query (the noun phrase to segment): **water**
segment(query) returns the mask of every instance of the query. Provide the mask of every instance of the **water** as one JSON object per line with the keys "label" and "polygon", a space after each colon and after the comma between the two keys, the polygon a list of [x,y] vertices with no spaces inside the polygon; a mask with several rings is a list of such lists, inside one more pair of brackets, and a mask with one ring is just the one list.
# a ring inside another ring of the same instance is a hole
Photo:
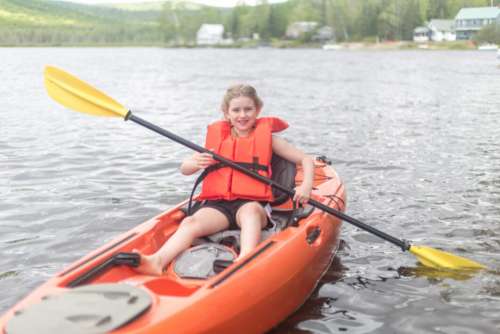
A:
{"label": "water", "polygon": [[65,266],[118,235],[188,196],[193,178],[180,176],[177,165],[190,151],[129,122],[87,116],[64,109],[46,96],[42,83],[44,65],[51,64],[63,68],[98,87],[146,119],[195,142],[203,143],[205,124],[219,117],[218,110],[223,92],[230,84],[243,81],[255,85],[263,98],[265,114],[282,117],[292,124],[283,136],[309,153],[330,156],[348,191],[348,214],[395,236],[471,258],[488,266],[490,270],[473,275],[442,275],[417,265],[414,257],[381,240],[346,223],[343,229],[343,247],[311,298],[272,333],[497,333],[500,328],[500,125],[499,70],[494,53],[402,51],[394,52],[327,52],[320,50],[184,50],[107,48],[0,49],[1,68],[0,179],[0,308],[2,312]]}

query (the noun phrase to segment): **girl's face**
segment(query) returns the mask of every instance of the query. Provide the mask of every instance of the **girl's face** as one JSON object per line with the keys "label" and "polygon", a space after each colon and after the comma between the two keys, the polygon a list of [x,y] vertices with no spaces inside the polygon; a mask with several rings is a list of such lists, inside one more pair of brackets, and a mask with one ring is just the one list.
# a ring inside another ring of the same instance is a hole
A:
{"label": "girl's face", "polygon": [[238,136],[248,136],[252,130],[255,124],[257,118],[260,112],[260,108],[259,110],[251,98],[244,96],[240,96],[230,100],[227,110],[224,111],[225,120],[229,121]]}

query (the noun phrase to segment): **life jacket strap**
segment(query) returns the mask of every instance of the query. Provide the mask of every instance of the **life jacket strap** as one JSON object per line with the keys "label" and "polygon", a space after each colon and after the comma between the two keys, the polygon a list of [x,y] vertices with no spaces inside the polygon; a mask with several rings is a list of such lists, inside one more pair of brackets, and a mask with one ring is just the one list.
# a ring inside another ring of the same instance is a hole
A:
{"label": "life jacket strap", "polygon": [[[194,194],[196,190],[199,185],[208,174],[221,168],[227,167],[231,168],[221,163],[216,163],[204,169],[204,170],[198,177],[195,181],[190,195],[187,211],[187,216],[191,215],[192,205],[192,201]],[[252,163],[240,162],[235,162],[236,164],[251,170],[255,172],[260,171],[268,171],[268,167],[264,165],[258,164],[258,157],[254,157]]]}

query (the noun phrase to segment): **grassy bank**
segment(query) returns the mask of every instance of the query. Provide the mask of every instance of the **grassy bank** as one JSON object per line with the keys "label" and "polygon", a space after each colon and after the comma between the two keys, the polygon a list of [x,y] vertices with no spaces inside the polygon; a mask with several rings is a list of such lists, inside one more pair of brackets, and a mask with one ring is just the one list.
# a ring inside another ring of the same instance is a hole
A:
{"label": "grassy bank", "polygon": [[[88,42],[80,43],[62,43],[58,42],[48,43],[38,43],[32,42],[19,44],[13,43],[0,43],[0,47],[31,47],[35,48],[54,47],[100,47],[104,48],[109,47],[143,47],[181,49],[204,49],[208,48],[229,49],[252,49],[266,47],[278,49],[322,49],[324,45],[316,43],[315,44],[305,43],[291,43],[287,41],[274,42],[262,44],[256,43],[239,43],[228,45],[200,46],[192,44],[185,44],[179,45],[156,42],[133,43],[123,42],[99,43]],[[365,51],[369,50],[376,51],[413,50],[431,51],[442,50],[451,50],[455,51],[466,50],[476,50],[477,46],[472,43],[455,43],[443,45],[439,44],[421,44],[406,42],[399,42],[388,44],[381,43],[377,44],[357,43],[340,43],[337,51]]]}

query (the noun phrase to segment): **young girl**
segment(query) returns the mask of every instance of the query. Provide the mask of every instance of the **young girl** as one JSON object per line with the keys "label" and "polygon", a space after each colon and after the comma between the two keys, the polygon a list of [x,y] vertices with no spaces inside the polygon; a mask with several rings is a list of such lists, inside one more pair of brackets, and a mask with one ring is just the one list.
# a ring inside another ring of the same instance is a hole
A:
{"label": "young girl", "polygon": [[[241,228],[240,253],[236,261],[244,257],[255,248],[260,241],[261,231],[267,224],[267,216],[263,205],[272,200],[272,195],[270,187],[242,173],[225,166],[212,172],[204,180],[200,199],[206,200],[205,204],[192,215],[185,218],[170,239],[155,253],[151,255],[141,254],[141,264],[136,270],[144,274],[161,275],[165,267],[180,253],[190,247],[194,239],[212,234],[230,228]],[[223,98],[222,109],[224,119],[209,126],[207,136],[206,147],[218,154],[242,164],[267,177],[272,154],[276,154],[287,160],[302,165],[304,177],[302,184],[295,188],[294,201],[304,203],[308,200],[312,189],[314,166],[313,159],[281,138],[272,136],[272,132],[281,131],[287,127],[286,123],[276,118],[258,118],[263,104],[252,86],[240,84],[230,87]],[[200,170],[213,166],[216,162],[209,153],[195,153],[183,161],[180,168],[182,174],[190,175]]]}

